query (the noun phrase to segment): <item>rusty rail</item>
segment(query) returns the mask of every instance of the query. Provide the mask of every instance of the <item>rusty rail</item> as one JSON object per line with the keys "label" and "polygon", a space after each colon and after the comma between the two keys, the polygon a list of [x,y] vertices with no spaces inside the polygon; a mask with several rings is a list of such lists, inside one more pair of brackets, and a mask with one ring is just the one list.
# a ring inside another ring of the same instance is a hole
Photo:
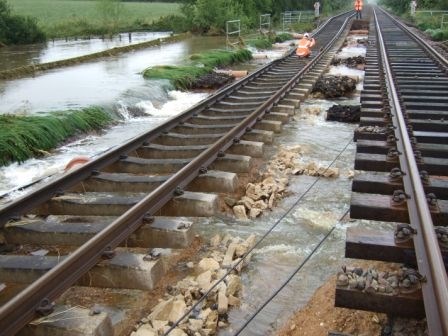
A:
{"label": "rusty rail", "polygon": [[[90,270],[107,252],[111,251],[142,225],[146,218],[154,214],[169,200],[173,197],[174,193],[186,186],[210,164],[246,132],[281,99],[289,92],[305,73],[316,64],[331,47],[347,25],[351,16],[346,18],[340,30],[321,52],[275,94],[262,105],[228,133],[151,193],[90,240],[0,308],[0,335],[12,335],[18,331],[27,323],[35,317],[37,310],[51,308],[51,302],[72,285],[84,274]],[[123,155],[149,141],[165,130],[172,128],[180,122],[207,106],[211,101],[207,100],[151,131],[139,136],[110,153],[105,154],[95,161],[67,174],[7,207],[3,209],[0,215],[0,223],[4,223],[14,216],[19,216],[47,199],[42,196],[51,197],[57,191],[68,187],[91,175],[92,171],[113,162],[119,155]],[[230,87],[234,89],[271,68],[274,62],[255,73],[250,79],[239,81]],[[232,91],[228,89],[219,92],[212,96],[212,101],[220,98]]]}
{"label": "rusty rail", "polygon": [[399,158],[400,165],[403,172],[403,182],[407,200],[410,224],[417,229],[417,233],[414,237],[414,242],[419,272],[426,278],[426,282],[422,283],[422,290],[429,331],[430,335],[448,335],[448,279],[439,247],[426,197],[408,133],[407,126],[396,88],[394,82],[392,71],[388,60],[386,48],[377,18],[376,9],[374,13],[381,56],[386,77],[395,136],[397,140],[397,148],[400,153]]}

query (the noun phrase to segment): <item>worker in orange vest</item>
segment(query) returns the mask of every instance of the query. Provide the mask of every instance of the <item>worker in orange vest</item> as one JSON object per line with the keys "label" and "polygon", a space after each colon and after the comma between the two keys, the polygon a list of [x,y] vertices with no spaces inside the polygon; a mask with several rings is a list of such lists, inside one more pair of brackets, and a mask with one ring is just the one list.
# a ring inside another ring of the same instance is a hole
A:
{"label": "worker in orange vest", "polygon": [[298,46],[296,50],[296,55],[300,57],[309,57],[311,53],[311,49],[315,44],[315,39],[311,37],[308,33],[305,33],[302,38],[298,43]]}
{"label": "worker in orange vest", "polygon": [[354,8],[356,12],[356,19],[362,19],[362,13],[363,1],[361,0],[355,0],[354,7]]}

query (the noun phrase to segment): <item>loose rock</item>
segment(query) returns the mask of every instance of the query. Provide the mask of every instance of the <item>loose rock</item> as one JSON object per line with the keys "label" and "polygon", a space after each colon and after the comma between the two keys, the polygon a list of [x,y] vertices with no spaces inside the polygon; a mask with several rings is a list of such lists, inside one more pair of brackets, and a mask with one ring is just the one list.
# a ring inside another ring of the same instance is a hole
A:
{"label": "loose rock", "polygon": [[219,245],[221,241],[221,238],[219,234],[215,235],[215,236],[211,238],[210,242],[210,246],[213,248],[217,248]]}
{"label": "loose rock", "polygon": [[196,279],[196,281],[201,289],[205,291],[206,291],[210,288],[212,279],[212,272],[209,270],[199,275]]}
{"label": "loose rock", "polygon": [[[336,58],[332,60],[331,65],[339,65],[343,64],[350,68],[357,68],[361,65],[364,65],[365,63],[365,58],[362,56],[354,56],[356,57],[351,57],[343,59]],[[356,42],[359,43],[359,41]]]}
{"label": "loose rock", "polygon": [[359,122],[360,118],[361,111],[360,106],[344,105],[333,105],[327,112],[326,120],[331,121],[336,121],[352,123]]}
{"label": "loose rock", "polygon": [[233,211],[235,215],[236,218],[240,220],[248,220],[248,218],[246,212],[246,207],[242,205],[238,205],[233,207]]}
{"label": "loose rock", "polygon": [[204,75],[200,77],[196,80],[195,81],[192,86],[193,89],[216,89],[221,87],[229,83],[233,80],[232,76],[222,73],[211,72],[211,73]]}
{"label": "loose rock", "polygon": [[312,93],[314,97],[333,98],[343,97],[355,91],[356,87],[356,80],[350,77],[346,76],[326,76],[319,79],[313,88]]}
{"label": "loose rock", "polygon": [[236,275],[231,274],[227,277],[226,281],[227,287],[226,295],[229,296],[234,296],[238,293],[241,288],[241,281],[240,277]]}
{"label": "loose rock", "polygon": [[220,267],[218,262],[212,258],[204,258],[199,262],[198,267],[201,272],[210,271],[214,271],[219,269]]}

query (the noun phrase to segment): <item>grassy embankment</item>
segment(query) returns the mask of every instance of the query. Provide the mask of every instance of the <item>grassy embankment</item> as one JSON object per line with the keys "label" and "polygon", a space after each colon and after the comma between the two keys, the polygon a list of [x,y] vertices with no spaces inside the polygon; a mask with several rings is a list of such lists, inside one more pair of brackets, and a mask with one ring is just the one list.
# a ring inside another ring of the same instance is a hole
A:
{"label": "grassy embankment", "polygon": [[200,77],[208,73],[212,72],[215,67],[231,65],[231,64],[244,62],[250,60],[252,56],[251,52],[245,49],[241,49],[236,51],[217,50],[191,55],[190,58],[192,64],[184,66],[157,66],[148,68],[144,70],[143,75],[145,78],[152,79],[167,79],[178,89],[184,90],[191,88],[194,82]]}
{"label": "grassy embankment", "polygon": [[[105,22],[97,8],[96,1],[76,0],[10,0],[9,3],[14,13],[22,15],[28,15],[37,18],[38,24],[44,31],[48,38],[95,35],[109,33],[108,23]],[[165,15],[177,14],[180,12],[180,5],[176,3],[144,2],[123,2],[116,28],[119,31],[133,31],[146,28],[154,21]]]}
{"label": "grassy embankment", "polygon": [[43,151],[51,150],[69,138],[81,133],[101,129],[114,122],[109,113],[98,107],[91,107],[76,111],[69,111],[53,113],[51,115],[39,116],[0,115],[0,158],[0,166],[6,165],[12,162],[22,162],[29,158],[42,155]]}

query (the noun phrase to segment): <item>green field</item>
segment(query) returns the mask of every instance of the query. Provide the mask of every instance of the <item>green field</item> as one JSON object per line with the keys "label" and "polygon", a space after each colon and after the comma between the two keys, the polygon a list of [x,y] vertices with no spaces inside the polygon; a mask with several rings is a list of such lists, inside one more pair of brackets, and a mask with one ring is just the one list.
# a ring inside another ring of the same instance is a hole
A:
{"label": "green field", "polygon": [[[101,14],[98,10],[96,1],[76,0],[7,0],[15,14],[26,15],[35,17],[38,21],[39,26],[43,28],[48,37],[82,36],[107,33],[110,29],[110,23],[105,23]],[[178,14],[180,11],[180,5],[176,3],[144,2],[123,2],[117,24],[113,28],[118,31],[133,30],[144,28],[162,16],[173,14]]]}

